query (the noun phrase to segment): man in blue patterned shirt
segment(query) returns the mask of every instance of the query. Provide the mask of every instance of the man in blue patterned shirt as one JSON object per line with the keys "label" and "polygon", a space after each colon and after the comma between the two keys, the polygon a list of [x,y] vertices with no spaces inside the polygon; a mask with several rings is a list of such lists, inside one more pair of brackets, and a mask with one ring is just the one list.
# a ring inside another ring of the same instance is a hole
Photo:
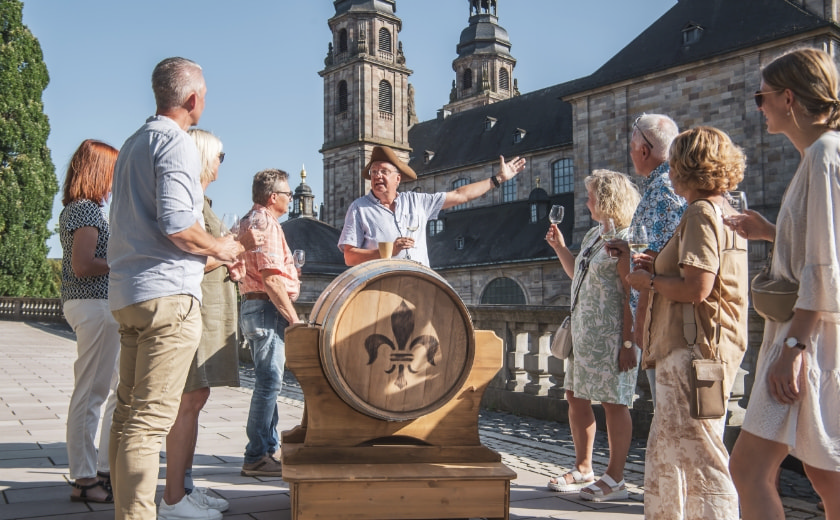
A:
{"label": "man in blue patterned shirt", "polygon": [[[630,142],[630,156],[637,174],[645,178],[641,183],[642,198],[633,216],[631,225],[644,225],[648,233],[649,243],[646,253],[655,256],[672,236],[681,218],[686,206],[685,200],[674,193],[669,176],[668,156],[671,143],[679,132],[677,125],[670,117],[658,114],[643,114],[636,119],[632,128]],[[648,293],[631,290],[631,307],[635,313],[634,322],[634,335],[636,342],[643,350],[641,363],[647,374],[650,385],[651,395],[655,403],[655,363],[648,358],[646,345],[642,345],[642,332],[646,318],[648,302]]]}

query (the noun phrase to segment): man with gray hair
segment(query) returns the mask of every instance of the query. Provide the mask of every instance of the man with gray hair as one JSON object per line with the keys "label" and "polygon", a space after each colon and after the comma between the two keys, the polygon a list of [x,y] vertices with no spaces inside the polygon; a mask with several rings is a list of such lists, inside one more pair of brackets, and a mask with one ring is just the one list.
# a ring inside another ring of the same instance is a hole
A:
{"label": "man with gray hair", "polygon": [[[198,152],[186,130],[199,121],[205,106],[206,87],[200,65],[183,58],[169,58],[159,62],[151,76],[156,102],[156,113],[123,144],[115,166],[111,208],[111,237],[108,248],[110,309],[119,325],[121,338],[120,375],[109,453],[116,519],[156,519],[155,497],[161,444],[175,420],[188,370],[201,336],[200,285],[208,255],[226,262],[234,261],[243,248],[231,237],[216,239],[205,230],[202,214],[203,194],[199,179],[201,167]],[[203,518],[222,518],[218,511],[205,509]],[[173,505],[162,504],[160,509],[182,506],[185,500]]]}
{"label": "man with gray hair", "polygon": [[293,305],[300,292],[300,282],[290,248],[277,219],[288,212],[293,194],[289,187],[287,172],[275,169],[259,171],[254,177],[252,185],[253,207],[242,221],[241,228],[255,227],[264,229],[264,242],[259,249],[244,253],[245,272],[238,280],[242,301],[240,313],[241,330],[251,349],[254,363],[254,385],[246,428],[247,442],[241,474],[245,476],[281,476],[281,463],[273,456],[279,447],[277,398],[282,388],[285,359],[285,329],[291,324],[301,322]]}
{"label": "man with gray hair", "polygon": [[[669,175],[670,170],[668,160],[671,143],[680,132],[676,124],[669,116],[658,114],[642,114],[633,122],[630,139],[630,156],[637,174],[644,178],[641,183],[641,198],[630,225],[644,225],[648,235],[648,248],[645,253],[655,256],[672,236],[681,218],[686,206],[685,200],[674,192]],[[655,364],[649,357],[647,346],[643,344],[643,333],[648,303],[648,292],[641,292],[631,289],[631,307],[634,312],[634,336],[636,344],[643,349],[641,363],[650,384],[651,396],[655,403]],[[629,259],[629,249],[624,241],[620,249],[628,254],[624,257]],[[632,344],[624,344],[625,348],[633,348]]]}

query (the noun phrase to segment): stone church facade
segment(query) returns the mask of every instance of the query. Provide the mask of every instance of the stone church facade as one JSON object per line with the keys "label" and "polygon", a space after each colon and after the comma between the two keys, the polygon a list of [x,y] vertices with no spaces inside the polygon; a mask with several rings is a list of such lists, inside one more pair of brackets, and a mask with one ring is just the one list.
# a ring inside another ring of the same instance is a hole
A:
{"label": "stone church facade", "polygon": [[[510,40],[497,15],[497,0],[469,0],[467,24],[458,41],[452,92],[435,120],[416,122],[409,76],[410,55],[403,55],[395,0],[335,0],[336,15],[328,21],[333,36],[321,75],[324,79],[324,221],[340,229],[348,205],[370,188],[359,174],[374,145],[389,145],[418,172],[418,181],[403,183],[401,190],[444,191],[491,176],[497,167],[499,155],[526,157],[529,165],[516,179],[461,207],[450,209],[428,228],[431,266],[447,278],[467,304],[501,304],[535,306],[563,306],[568,304],[569,282],[543,238],[548,225],[547,214],[550,204],[564,204],[567,213],[561,228],[570,244],[578,244],[592,224],[585,206],[584,178],[592,169],[607,168],[633,174],[628,150],[633,120],[642,113],[666,113],[683,128],[706,124],[725,130],[748,155],[748,170],[742,187],[747,193],[750,207],[773,217],[800,157],[784,137],[767,134],[752,95],[760,86],[760,67],[787,50],[801,46],[819,47],[837,56],[840,10],[836,0],[681,0],[592,75],[525,94],[518,93]],[[763,243],[751,244],[751,259],[759,263],[767,253]]]}

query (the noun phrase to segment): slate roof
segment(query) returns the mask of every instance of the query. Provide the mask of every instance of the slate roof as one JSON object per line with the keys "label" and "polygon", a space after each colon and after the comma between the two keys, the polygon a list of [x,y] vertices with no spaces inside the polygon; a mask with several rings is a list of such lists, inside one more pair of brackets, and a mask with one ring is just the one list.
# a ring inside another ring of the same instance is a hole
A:
{"label": "slate roof", "polygon": [[[444,220],[444,231],[428,239],[430,263],[433,269],[445,269],[450,268],[556,259],[556,255],[544,239],[549,223],[547,215],[551,204],[563,204],[566,208],[566,215],[560,227],[565,237],[570,240],[575,219],[572,193],[549,196],[541,219],[534,223],[530,222],[530,203],[526,200],[451,212],[442,212],[440,218]],[[458,237],[464,237],[464,249],[457,249],[455,244]]]}
{"label": "slate roof", "polygon": [[[825,27],[838,27],[788,0],[679,0],[675,5],[590,76],[581,79],[568,86],[579,92],[642,76],[646,74],[705,59]],[[702,35],[696,43],[683,46],[683,29],[693,24],[702,27]]]}
{"label": "slate roof", "polygon": [[337,16],[350,11],[357,12],[376,12],[388,15],[393,16],[396,10],[395,0],[334,0],[334,5]]}
{"label": "slate roof", "polygon": [[459,57],[475,54],[499,54],[511,58],[510,52],[511,44],[507,31],[498,24],[498,17],[488,14],[478,14],[469,18],[470,25],[461,32],[459,43],[456,48]]}
{"label": "slate roof", "polygon": [[306,261],[302,269],[303,273],[333,274],[337,275],[347,269],[344,260],[343,255],[337,246],[340,234],[340,230],[322,221],[309,217],[298,217],[289,219],[281,223],[287,241],[291,250],[300,249],[306,250]]}
{"label": "slate roof", "polygon": [[[444,119],[436,119],[413,125],[409,131],[409,142],[413,150],[409,164],[420,177],[426,174],[496,160],[500,154],[509,157],[531,154],[545,148],[551,148],[572,143],[572,106],[559,98],[568,92],[567,84],[560,84],[506,100],[451,115]],[[513,143],[513,134],[518,129],[526,130],[526,134],[520,143]],[[497,122],[491,130],[485,132],[485,121],[488,116],[494,118]],[[436,155],[427,165],[424,161],[425,151],[433,151]]]}

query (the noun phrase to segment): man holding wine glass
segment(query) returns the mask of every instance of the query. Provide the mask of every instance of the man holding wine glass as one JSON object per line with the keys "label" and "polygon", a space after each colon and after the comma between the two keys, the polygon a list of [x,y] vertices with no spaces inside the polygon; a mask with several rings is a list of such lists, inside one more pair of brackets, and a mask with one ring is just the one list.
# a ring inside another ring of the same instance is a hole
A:
{"label": "man holding wine glass", "polygon": [[246,428],[248,439],[241,474],[245,476],[281,476],[281,464],[274,456],[280,444],[277,430],[278,414],[276,400],[282,387],[285,358],[285,329],[291,324],[301,322],[293,305],[300,292],[300,283],[295,260],[277,218],[287,213],[293,194],[289,187],[287,172],[275,169],[259,171],[254,177],[252,187],[253,207],[241,222],[240,229],[264,227],[264,239],[261,247],[244,253],[245,274],[238,282],[242,299],[239,323],[251,349],[254,362],[254,386]]}
{"label": "man holding wine glass", "polygon": [[430,194],[414,192],[397,193],[403,174],[410,179],[418,178],[413,169],[399,159],[391,148],[384,146],[375,146],[370,160],[362,172],[363,178],[371,181],[371,190],[367,195],[356,200],[348,208],[338,246],[343,251],[346,265],[353,266],[369,260],[383,258],[379,244],[386,244],[382,251],[391,251],[390,257],[411,259],[429,267],[429,261],[425,233],[414,233],[420,229],[424,228],[429,219],[435,219],[441,210],[469,202],[513,177],[523,170],[526,162],[524,158],[517,157],[507,162],[500,156],[499,172],[489,178],[462,186],[453,191]]}
{"label": "man holding wine glass", "polygon": [[[647,239],[647,247],[642,251],[654,257],[672,236],[681,218],[686,206],[685,200],[674,192],[669,176],[668,156],[672,141],[679,133],[677,125],[670,117],[660,114],[643,114],[636,118],[632,126],[630,138],[630,156],[637,174],[644,178],[641,183],[641,199],[632,218],[630,230],[643,225]],[[643,351],[641,366],[645,371],[650,385],[651,397],[655,402],[655,365],[646,354],[645,346],[642,341],[642,335],[646,314],[648,294],[631,289],[630,303],[634,316],[634,341]],[[619,261],[628,262],[631,250],[626,240],[612,240],[607,246],[613,255],[619,256]]]}

